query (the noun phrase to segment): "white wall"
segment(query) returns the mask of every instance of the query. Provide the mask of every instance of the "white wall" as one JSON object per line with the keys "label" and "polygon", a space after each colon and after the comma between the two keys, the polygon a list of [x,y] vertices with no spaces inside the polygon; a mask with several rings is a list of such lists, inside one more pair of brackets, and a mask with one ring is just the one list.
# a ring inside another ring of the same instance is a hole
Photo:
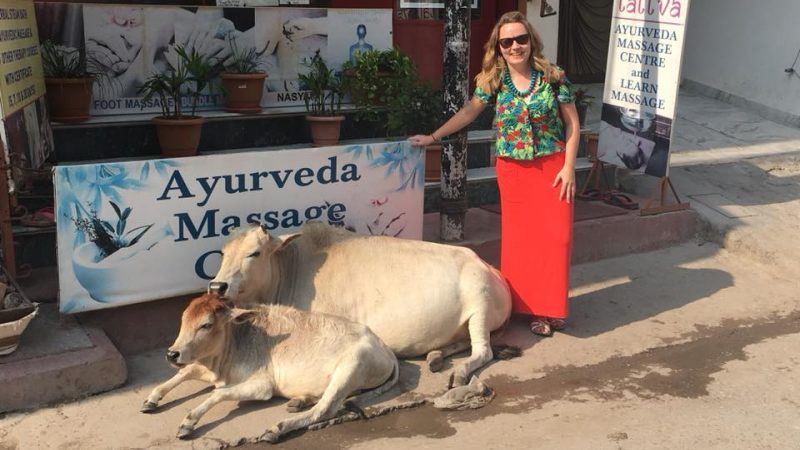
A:
{"label": "white wall", "polygon": [[[800,77],[783,72],[793,63],[800,46],[800,0],[764,0],[760,1],[730,0],[693,0],[690,6],[684,52],[683,75],[690,86],[692,81],[718,90],[733,103],[747,103],[762,108],[765,115],[800,125]],[[794,69],[800,72],[800,60]]]}
{"label": "white wall", "polygon": [[[555,63],[557,58],[558,38],[558,28],[559,14],[553,15],[544,18],[540,17],[541,0],[529,0],[527,4],[527,18],[534,28],[540,35],[543,41],[544,47],[543,53],[551,62]],[[558,12],[558,0],[548,0],[548,3]]]}

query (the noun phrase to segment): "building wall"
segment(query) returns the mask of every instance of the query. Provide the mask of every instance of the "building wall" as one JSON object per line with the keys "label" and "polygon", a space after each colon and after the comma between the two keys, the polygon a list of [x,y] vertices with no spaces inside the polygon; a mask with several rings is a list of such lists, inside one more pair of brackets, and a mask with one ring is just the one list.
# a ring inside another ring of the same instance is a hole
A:
{"label": "building wall", "polygon": [[[544,47],[543,53],[548,60],[554,63],[557,61],[558,37],[558,24],[559,18],[558,14],[549,16],[544,18],[540,17],[541,0],[529,0],[527,4],[527,18],[536,31],[540,34],[543,41]],[[548,3],[558,12],[558,0],[549,0]]]}
{"label": "building wall", "polygon": [[[786,74],[785,69],[791,66],[800,48],[800,35],[797,31],[800,14],[800,0],[766,0],[758,2],[721,0],[696,0],[691,3],[688,19],[683,68],[684,87],[692,88],[733,103],[756,108],[765,117],[800,127],[800,77],[796,74]],[[800,73],[800,60],[794,68]]]}

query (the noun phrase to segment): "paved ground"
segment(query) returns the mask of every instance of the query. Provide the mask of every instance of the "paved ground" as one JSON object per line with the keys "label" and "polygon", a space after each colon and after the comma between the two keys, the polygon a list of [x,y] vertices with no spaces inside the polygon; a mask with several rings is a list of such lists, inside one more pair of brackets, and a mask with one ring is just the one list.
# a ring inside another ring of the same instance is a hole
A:
{"label": "paved ground", "polygon": [[[572,274],[571,328],[549,339],[534,338],[518,320],[502,340],[523,347],[523,357],[491,365],[480,377],[497,391],[496,399],[482,410],[443,413],[430,406],[292,436],[280,448],[354,448],[359,449],[430,448],[689,449],[800,449],[800,315],[796,280],[800,274],[796,224],[800,216],[800,131],[771,123],[726,104],[685,93],[680,98],[671,176],[678,190],[702,216],[704,230],[695,241],[660,251],[604,260],[575,267]],[[173,438],[182,416],[208,392],[198,383],[177,389],[157,415],[142,415],[136,411],[150,389],[172,373],[158,350],[129,359],[130,385],[115,391],[76,402],[0,418],[0,449],[57,448],[218,448],[242,438],[254,437],[286,414],[282,401],[221,405],[203,419],[195,440],[183,443]],[[442,393],[448,374],[429,374],[417,360],[403,363],[400,386],[382,398],[387,404]],[[651,189],[650,180],[635,177],[623,180],[629,188],[645,194]]]}

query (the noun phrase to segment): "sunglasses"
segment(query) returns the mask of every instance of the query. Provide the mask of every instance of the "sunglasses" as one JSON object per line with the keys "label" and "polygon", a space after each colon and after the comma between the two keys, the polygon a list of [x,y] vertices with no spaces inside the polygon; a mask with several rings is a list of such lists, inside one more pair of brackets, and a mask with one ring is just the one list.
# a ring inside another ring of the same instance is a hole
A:
{"label": "sunglasses", "polygon": [[530,39],[530,35],[528,33],[508,38],[503,38],[498,40],[499,46],[504,49],[510,48],[513,44],[515,42],[520,45],[525,45],[529,43]]}

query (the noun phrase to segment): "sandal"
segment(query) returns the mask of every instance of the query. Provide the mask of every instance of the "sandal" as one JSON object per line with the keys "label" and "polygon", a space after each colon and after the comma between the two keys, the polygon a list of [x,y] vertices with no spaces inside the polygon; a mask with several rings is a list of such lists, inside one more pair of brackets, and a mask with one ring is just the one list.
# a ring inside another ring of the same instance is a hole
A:
{"label": "sandal", "polygon": [[553,334],[551,326],[549,321],[545,318],[535,318],[530,325],[531,332],[534,334],[545,337],[549,337]]}
{"label": "sandal", "polygon": [[593,188],[589,188],[577,194],[576,197],[581,200],[590,201],[602,200],[604,196],[603,191]]}
{"label": "sandal", "polygon": [[567,325],[566,320],[561,318],[549,318],[547,319],[548,321],[550,326],[553,331],[561,331],[565,329]]}
{"label": "sandal", "polygon": [[633,201],[632,198],[627,195],[621,193],[615,192],[609,192],[602,199],[604,203],[614,206],[620,207],[625,209],[634,210],[639,208],[638,202]]}

